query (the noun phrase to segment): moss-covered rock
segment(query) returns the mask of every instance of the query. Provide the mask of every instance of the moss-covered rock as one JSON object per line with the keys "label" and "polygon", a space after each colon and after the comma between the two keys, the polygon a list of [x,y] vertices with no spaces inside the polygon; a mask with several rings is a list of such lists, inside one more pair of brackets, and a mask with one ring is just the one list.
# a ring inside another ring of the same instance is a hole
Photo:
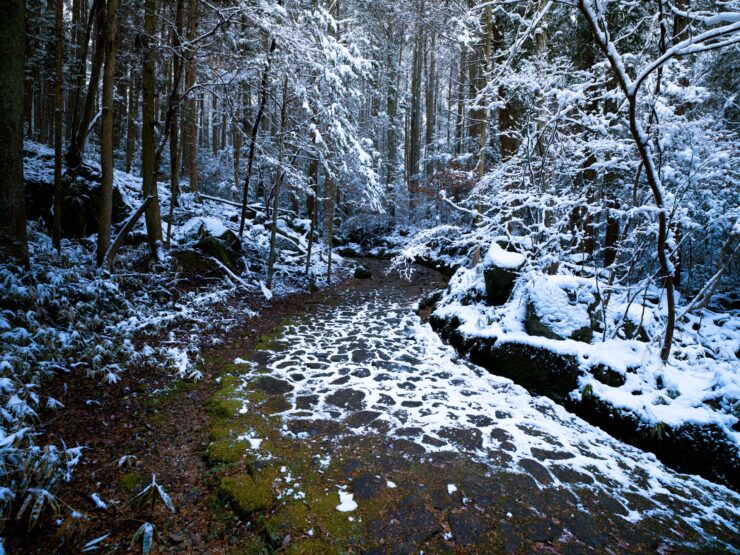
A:
{"label": "moss-covered rock", "polygon": [[253,513],[268,509],[273,504],[273,493],[271,484],[264,480],[255,480],[252,476],[245,474],[240,474],[235,476],[229,476],[222,478],[219,484],[219,493],[225,500],[229,502],[235,512],[242,518],[247,518]]}
{"label": "moss-covered rock", "polygon": [[212,398],[207,402],[205,407],[208,413],[214,416],[221,417],[227,417],[236,415],[242,406],[242,402],[236,399]]}
{"label": "moss-covered rock", "polygon": [[311,528],[308,507],[302,502],[296,501],[285,505],[275,512],[265,524],[265,530],[270,542],[276,545],[281,545],[285,537],[290,536],[295,537],[299,537],[303,535]]}
{"label": "moss-covered rock", "polygon": [[241,441],[228,439],[223,439],[211,442],[206,451],[206,458],[209,464],[213,466],[221,464],[231,464],[239,461],[248,456],[249,443],[245,441]]}

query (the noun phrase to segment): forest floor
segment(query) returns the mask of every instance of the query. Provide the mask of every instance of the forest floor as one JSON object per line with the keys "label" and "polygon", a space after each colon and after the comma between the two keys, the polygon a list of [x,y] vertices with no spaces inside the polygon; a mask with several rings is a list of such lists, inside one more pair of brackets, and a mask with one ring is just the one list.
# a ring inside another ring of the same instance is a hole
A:
{"label": "forest floor", "polygon": [[[622,444],[543,397],[534,397],[508,380],[493,376],[457,357],[414,312],[416,300],[445,284],[440,274],[421,268],[410,282],[386,272],[386,262],[367,260],[373,280],[351,280],[314,296],[297,294],[255,307],[263,316],[243,322],[218,346],[204,352],[203,381],[178,383],[145,369],[130,373],[118,384],[101,388],[87,380],[69,382],[63,421],[52,421],[45,430],[52,442],[57,435],[87,446],[84,458],[60,496],[72,506],[90,507],[89,492],[95,491],[109,507],[92,513],[69,550],[93,546],[103,552],[124,550],[143,521],[156,525],[154,552],[253,553],[441,553],[732,552],[738,549],[738,495],[698,477],[676,474],[640,450]],[[171,514],[162,502],[138,509],[129,502],[154,474],[177,509]],[[21,551],[45,553],[63,540],[47,532]]]}
{"label": "forest floor", "polygon": [[[157,527],[155,550],[181,542],[177,529],[187,534],[188,553],[197,546],[204,552],[222,552],[228,535],[213,533],[213,521],[224,514],[211,492],[204,452],[208,444],[208,416],[204,406],[214,390],[223,362],[255,347],[263,334],[270,332],[286,317],[300,310],[308,300],[323,294],[295,293],[268,301],[258,294],[249,299],[233,298],[225,305],[209,307],[211,320],[230,318],[229,331],[217,341],[218,346],[201,351],[206,361],[202,379],[198,381],[174,380],[167,369],[145,366],[122,373],[120,381],[103,387],[81,374],[70,374],[48,384],[48,392],[65,400],[65,409],[59,417],[46,422],[43,431],[47,441],[83,445],[84,456],[75,469],[73,480],[63,486],[58,498],[69,506],[90,509],[95,505],[89,494],[95,491],[108,507],[104,510],[90,510],[72,531],[47,528],[33,535],[24,535],[19,545],[8,543],[9,552],[49,553],[51,546],[58,546],[62,552],[78,552],[91,540],[107,535],[105,541],[93,545],[104,551],[127,549],[135,532],[144,521],[167,523]],[[157,507],[155,516],[145,509],[141,514],[126,504],[142,489],[144,476],[150,482],[152,474],[174,501],[177,511],[170,515],[164,507]],[[161,333],[161,342],[171,342],[170,331],[179,332],[174,327]],[[243,316],[241,324],[234,323],[239,314],[253,314],[258,311],[258,317]],[[157,345],[152,337],[146,337],[147,345]]]}

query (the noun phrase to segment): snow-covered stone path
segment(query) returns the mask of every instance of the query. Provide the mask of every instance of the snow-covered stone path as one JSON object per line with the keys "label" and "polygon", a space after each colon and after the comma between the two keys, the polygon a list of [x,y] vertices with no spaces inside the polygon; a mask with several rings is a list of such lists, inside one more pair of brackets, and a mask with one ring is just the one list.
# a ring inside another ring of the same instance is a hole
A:
{"label": "snow-covered stone path", "polygon": [[[486,465],[492,483],[500,473],[527,475],[536,482],[536,489],[566,491],[578,509],[592,511],[596,507],[638,527],[645,517],[658,518],[668,526],[677,521],[704,536],[737,537],[740,518],[740,495],[697,477],[676,474],[659,463],[654,456],[619,442],[544,397],[534,397],[522,388],[458,358],[412,310],[421,292],[434,286],[435,276],[424,270],[411,285],[392,275],[340,292],[332,303],[320,303],[285,328],[270,350],[254,353],[245,363],[245,376],[251,387],[285,396],[285,433],[298,421],[342,421],[348,435],[379,435],[416,444],[420,458],[447,451]],[[499,481],[499,494],[509,486],[509,482]],[[474,494],[463,492],[471,503],[477,503]],[[383,265],[374,267],[376,276]]]}

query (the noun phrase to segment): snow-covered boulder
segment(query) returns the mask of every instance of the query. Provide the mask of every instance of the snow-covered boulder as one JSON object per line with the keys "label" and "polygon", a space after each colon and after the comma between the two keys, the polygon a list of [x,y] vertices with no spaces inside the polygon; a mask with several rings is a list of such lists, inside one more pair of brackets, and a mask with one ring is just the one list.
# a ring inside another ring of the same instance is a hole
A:
{"label": "snow-covered boulder", "polygon": [[525,327],[528,334],[559,340],[570,339],[590,343],[597,322],[596,311],[600,301],[599,296],[592,281],[572,276],[536,276],[529,285]]}
{"label": "snow-covered boulder", "polygon": [[225,265],[234,272],[240,272],[243,268],[241,257],[241,242],[235,232],[228,228],[219,219],[208,217],[197,217],[189,220],[183,225],[178,234],[184,241],[191,241],[198,250],[214,258]]}
{"label": "snow-covered boulder", "polygon": [[498,306],[506,303],[511,295],[515,284],[526,261],[525,256],[519,253],[507,251],[494,241],[482,262],[487,299],[489,304]]}
{"label": "snow-covered boulder", "polygon": [[358,244],[354,243],[350,243],[337,248],[336,251],[340,256],[348,258],[356,258],[362,256],[362,247]]}

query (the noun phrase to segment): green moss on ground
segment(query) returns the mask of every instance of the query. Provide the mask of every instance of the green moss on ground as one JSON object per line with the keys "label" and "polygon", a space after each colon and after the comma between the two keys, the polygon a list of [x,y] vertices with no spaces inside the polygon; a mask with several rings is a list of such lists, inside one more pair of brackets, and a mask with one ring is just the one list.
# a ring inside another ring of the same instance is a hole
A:
{"label": "green moss on ground", "polygon": [[142,475],[136,472],[130,472],[123,476],[120,481],[121,487],[125,490],[129,492],[134,493],[141,489],[144,484],[145,479]]}
{"label": "green moss on ground", "polygon": [[243,459],[253,460],[254,458],[248,451],[250,446],[247,441],[242,441],[226,439],[222,439],[213,442],[209,445],[206,451],[206,459],[210,466],[214,466],[222,464],[230,464],[235,463]]}
{"label": "green moss on ground", "polygon": [[228,476],[221,479],[219,485],[219,493],[225,500],[229,502],[234,511],[242,518],[249,518],[253,513],[266,510],[272,506],[274,497],[271,485],[265,480],[256,480],[247,474],[241,474],[234,476]]}

